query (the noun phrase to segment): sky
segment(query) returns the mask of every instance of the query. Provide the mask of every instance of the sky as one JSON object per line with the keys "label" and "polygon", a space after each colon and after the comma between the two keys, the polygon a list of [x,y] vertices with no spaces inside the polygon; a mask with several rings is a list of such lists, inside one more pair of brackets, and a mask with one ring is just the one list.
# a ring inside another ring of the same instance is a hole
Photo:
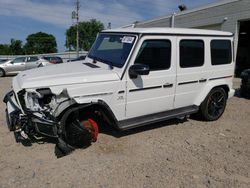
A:
{"label": "sky", "polygon": [[[64,47],[66,37],[65,34],[66,30],[73,24],[71,17],[72,10],[75,10],[75,4],[76,0],[0,0],[0,44],[9,44],[11,39],[22,40],[24,44],[28,35],[37,32],[45,32],[53,35],[57,38],[58,51],[62,52],[66,50],[65,45]],[[185,4],[189,10],[190,9],[216,2],[220,0],[90,0],[80,0],[80,21],[87,21],[91,19],[96,19],[101,21],[106,28],[110,21],[112,28],[119,27],[130,24],[136,21],[144,21],[162,16],[168,15],[174,12],[178,12],[178,5]]]}

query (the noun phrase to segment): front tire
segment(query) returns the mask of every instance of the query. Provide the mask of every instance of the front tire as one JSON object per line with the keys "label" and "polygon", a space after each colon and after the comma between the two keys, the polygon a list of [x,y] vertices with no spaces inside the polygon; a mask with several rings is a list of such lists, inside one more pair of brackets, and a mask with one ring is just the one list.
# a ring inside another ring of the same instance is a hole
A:
{"label": "front tire", "polygon": [[220,118],[224,112],[226,105],[227,99],[227,95],[224,89],[222,88],[215,88],[211,90],[205,99],[202,103],[200,107],[200,114],[203,119],[207,121],[214,121]]}
{"label": "front tire", "polygon": [[0,77],[4,77],[5,75],[5,71],[4,70],[0,68]]}
{"label": "front tire", "polygon": [[77,148],[82,148],[91,145],[91,142],[94,142],[98,139],[97,138],[99,132],[98,125],[93,117],[83,114],[83,116],[81,116],[77,113],[67,119],[67,124],[65,127],[65,132],[64,137],[66,142],[70,145]]}

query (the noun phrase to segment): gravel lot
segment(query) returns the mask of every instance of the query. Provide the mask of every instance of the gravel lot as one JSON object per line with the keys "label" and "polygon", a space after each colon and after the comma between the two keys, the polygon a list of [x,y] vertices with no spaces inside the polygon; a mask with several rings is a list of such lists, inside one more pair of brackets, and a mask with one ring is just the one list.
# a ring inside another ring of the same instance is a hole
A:
{"label": "gravel lot", "polygon": [[[55,148],[55,144],[51,143],[34,143],[29,147],[15,142],[13,133],[8,131],[5,121],[5,106],[2,100],[5,93],[10,90],[12,77],[0,78],[0,169],[0,187],[98,187],[102,188],[117,187],[217,187],[250,187],[250,100],[236,97],[229,100],[226,110],[222,118],[215,122],[202,122],[197,120],[189,119],[184,122],[177,120],[149,126],[122,133],[120,133],[112,129],[108,129],[99,135],[98,141],[88,148],[75,151],[70,155],[57,159],[54,153]],[[238,81],[235,86],[238,87],[239,83]]]}

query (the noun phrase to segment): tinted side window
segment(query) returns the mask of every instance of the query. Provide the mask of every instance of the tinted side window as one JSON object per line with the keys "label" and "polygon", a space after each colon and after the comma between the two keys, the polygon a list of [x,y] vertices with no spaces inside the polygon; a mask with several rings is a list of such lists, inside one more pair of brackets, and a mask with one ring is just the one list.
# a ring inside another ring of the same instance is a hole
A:
{"label": "tinted side window", "polygon": [[171,42],[168,40],[147,40],[145,41],[144,41],[139,51],[136,59],[135,64],[145,64],[149,66],[150,70],[162,70],[170,68],[171,62]]}
{"label": "tinted side window", "polygon": [[204,42],[201,40],[181,40],[180,45],[180,67],[184,68],[193,67],[198,67],[203,65],[204,63]]}
{"label": "tinted side window", "polygon": [[48,61],[50,61],[50,57],[44,57],[42,58]]}
{"label": "tinted side window", "polygon": [[231,41],[229,40],[212,40],[211,43],[211,53],[212,65],[218,65],[227,64],[231,63],[232,59],[231,45]]}

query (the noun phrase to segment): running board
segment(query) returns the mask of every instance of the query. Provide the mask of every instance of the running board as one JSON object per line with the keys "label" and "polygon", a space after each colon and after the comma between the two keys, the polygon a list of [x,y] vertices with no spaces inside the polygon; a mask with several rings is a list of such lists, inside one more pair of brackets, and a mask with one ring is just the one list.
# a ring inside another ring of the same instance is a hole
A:
{"label": "running board", "polygon": [[194,106],[185,107],[167,111],[149,115],[142,116],[125,120],[121,121],[118,122],[118,126],[120,130],[125,130],[134,128],[146,125],[151,124],[158,122],[175,118],[181,117],[192,114],[198,112],[199,108],[198,106],[192,105]]}

